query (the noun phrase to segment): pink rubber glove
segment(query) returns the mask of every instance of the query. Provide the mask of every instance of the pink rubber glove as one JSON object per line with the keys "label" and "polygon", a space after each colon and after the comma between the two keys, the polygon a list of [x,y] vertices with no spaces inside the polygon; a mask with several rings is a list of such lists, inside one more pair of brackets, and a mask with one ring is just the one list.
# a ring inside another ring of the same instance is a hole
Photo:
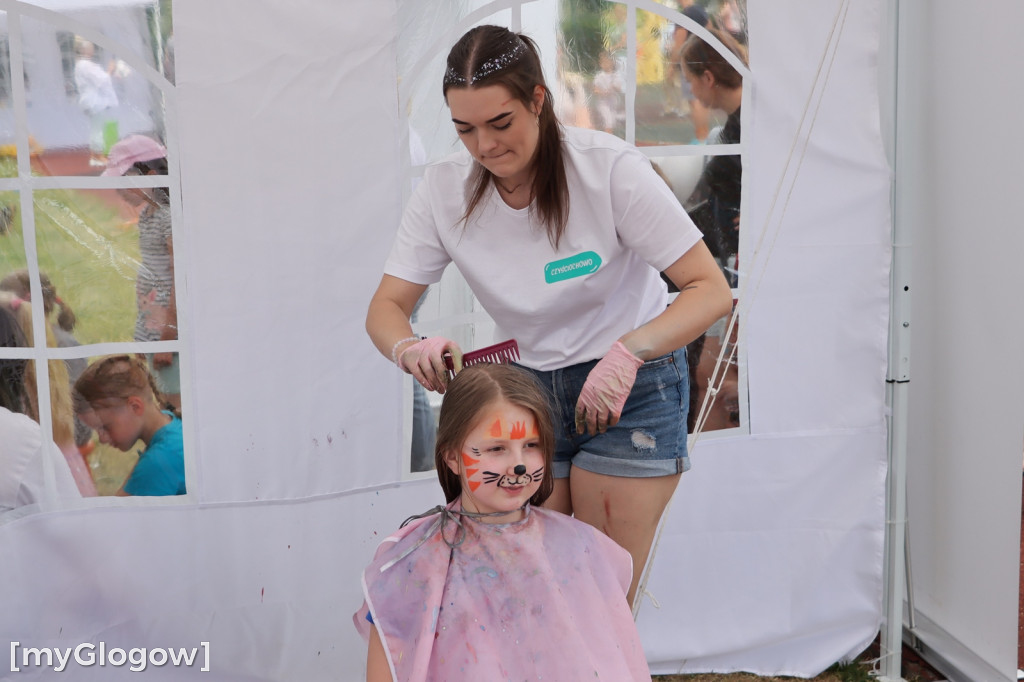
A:
{"label": "pink rubber glove", "polygon": [[448,377],[448,372],[442,355],[447,351],[451,354],[456,373],[462,369],[462,351],[455,342],[443,337],[429,337],[406,347],[398,356],[397,361],[399,368],[410,374],[428,390],[432,390],[443,394],[447,385]]}
{"label": "pink rubber glove", "polygon": [[643,361],[632,354],[621,342],[617,341],[610,350],[595,366],[590,372],[582,389],[576,406],[575,419],[577,433],[582,434],[585,428],[592,435],[606,431],[609,426],[614,426],[619,420],[623,407],[635,381],[637,372]]}

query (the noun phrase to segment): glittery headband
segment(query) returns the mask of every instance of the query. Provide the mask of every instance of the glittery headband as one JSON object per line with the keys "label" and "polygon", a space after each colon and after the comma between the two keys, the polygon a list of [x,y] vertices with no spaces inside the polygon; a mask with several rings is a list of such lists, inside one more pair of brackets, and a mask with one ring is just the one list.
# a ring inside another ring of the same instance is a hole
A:
{"label": "glittery headband", "polygon": [[477,82],[516,63],[527,51],[525,44],[518,36],[513,35],[507,50],[499,56],[483,62],[471,76],[469,81],[452,67],[447,68],[444,78],[444,85],[449,86],[453,85],[458,86],[472,85]]}

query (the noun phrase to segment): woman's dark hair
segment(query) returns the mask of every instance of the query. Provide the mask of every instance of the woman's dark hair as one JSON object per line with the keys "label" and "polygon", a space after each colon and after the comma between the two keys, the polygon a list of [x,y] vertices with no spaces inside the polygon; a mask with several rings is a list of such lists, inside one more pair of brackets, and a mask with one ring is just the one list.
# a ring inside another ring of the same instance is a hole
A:
{"label": "woman's dark hair", "polygon": [[462,492],[461,477],[450,469],[447,463],[453,456],[460,464],[462,449],[469,434],[478,423],[485,408],[501,399],[531,412],[536,420],[539,444],[544,457],[545,467],[540,487],[530,499],[532,505],[539,506],[551,495],[554,485],[552,462],[555,442],[550,403],[543,388],[532,374],[511,365],[481,363],[462,369],[449,384],[446,390],[440,411],[435,447],[435,466],[447,503],[455,500]]}
{"label": "woman's dark hair", "polygon": [[[0,362],[0,406],[17,413],[28,413],[30,403],[25,386],[25,378],[27,363],[27,359],[3,358]],[[25,347],[27,343],[19,323],[14,314],[4,306],[0,306],[0,347]]]}
{"label": "woman's dark hair", "polygon": [[[691,34],[684,44],[681,53],[680,61],[684,69],[697,76],[710,71],[715,78],[715,82],[727,88],[733,89],[742,87],[742,75],[727,61],[725,57],[695,34]],[[706,29],[740,59],[744,65],[748,65],[746,51],[729,32],[713,28]]]}
{"label": "woman's dark hair", "polygon": [[[554,110],[552,94],[546,84],[541,66],[539,50],[535,42],[526,36],[496,25],[482,25],[469,30],[449,51],[443,86],[445,101],[450,88],[468,89],[497,85],[503,86],[528,109],[533,110],[535,86],[543,87],[544,97],[539,116],[539,136],[537,149],[531,163],[533,171],[532,194],[537,212],[547,231],[550,242],[556,248],[565,228],[569,210],[569,199],[560,126]],[[467,208],[462,220],[464,225],[476,209],[492,181],[493,175],[478,162],[467,190]]]}

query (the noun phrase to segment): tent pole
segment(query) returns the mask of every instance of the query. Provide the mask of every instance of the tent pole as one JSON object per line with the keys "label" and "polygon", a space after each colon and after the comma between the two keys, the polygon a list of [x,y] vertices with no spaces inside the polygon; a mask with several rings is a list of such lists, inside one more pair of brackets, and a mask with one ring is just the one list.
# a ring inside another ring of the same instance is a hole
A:
{"label": "tent pole", "polygon": [[892,255],[890,287],[890,320],[886,385],[886,398],[889,409],[888,440],[888,471],[886,493],[886,530],[883,600],[884,616],[880,634],[881,680],[901,680],[904,595],[910,581],[907,573],[909,546],[906,519],[906,476],[908,397],[910,376],[910,246],[909,223],[902,214],[899,194],[901,158],[901,112],[898,105],[904,81],[901,77],[899,51],[901,32],[899,0],[888,0],[888,11],[893,69],[890,146],[893,169],[891,196],[892,226]]}
{"label": "tent pole", "polygon": [[904,551],[906,566],[906,570],[907,620],[906,624],[908,637],[911,648],[918,649],[918,641],[916,635],[916,625],[914,600],[913,575],[911,559],[910,539],[911,535],[909,523],[909,518],[905,523],[905,536]]}

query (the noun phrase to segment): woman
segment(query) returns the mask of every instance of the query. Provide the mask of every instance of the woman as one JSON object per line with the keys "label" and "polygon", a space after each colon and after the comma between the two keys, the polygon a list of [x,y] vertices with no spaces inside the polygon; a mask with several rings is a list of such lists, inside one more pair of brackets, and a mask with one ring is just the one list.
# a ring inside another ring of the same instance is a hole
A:
{"label": "woman", "polygon": [[[735,267],[734,259],[738,252],[738,237],[742,171],[740,155],[715,155],[707,162],[695,192],[694,200],[707,200],[706,219],[697,219],[712,253],[725,266]],[[715,142],[719,144],[736,144],[740,142],[740,115],[742,96],[742,76],[723,56],[694,34],[688,38],[681,51],[683,74],[694,96],[707,108],[725,111],[727,119]],[[745,51],[728,33],[712,28],[707,29],[746,64]]]}
{"label": "woman", "polygon": [[[498,26],[479,26],[466,33],[449,53],[442,90],[465,150],[428,167],[412,197],[367,316],[367,330],[378,349],[429,390],[445,392],[446,376],[442,355],[450,350],[458,364],[462,351],[450,339],[413,337],[409,317],[420,295],[453,261],[497,325],[497,338],[517,338],[522,360],[552,393],[556,417],[555,490],[544,506],[575,516],[603,531],[631,553],[635,569],[628,597],[632,601],[659,519],[688,463],[686,448],[687,375],[683,347],[731,309],[731,293],[720,271],[682,207],[642,153],[609,134],[559,126],[533,40]],[[670,306],[658,271],[664,271],[681,292]]]}

